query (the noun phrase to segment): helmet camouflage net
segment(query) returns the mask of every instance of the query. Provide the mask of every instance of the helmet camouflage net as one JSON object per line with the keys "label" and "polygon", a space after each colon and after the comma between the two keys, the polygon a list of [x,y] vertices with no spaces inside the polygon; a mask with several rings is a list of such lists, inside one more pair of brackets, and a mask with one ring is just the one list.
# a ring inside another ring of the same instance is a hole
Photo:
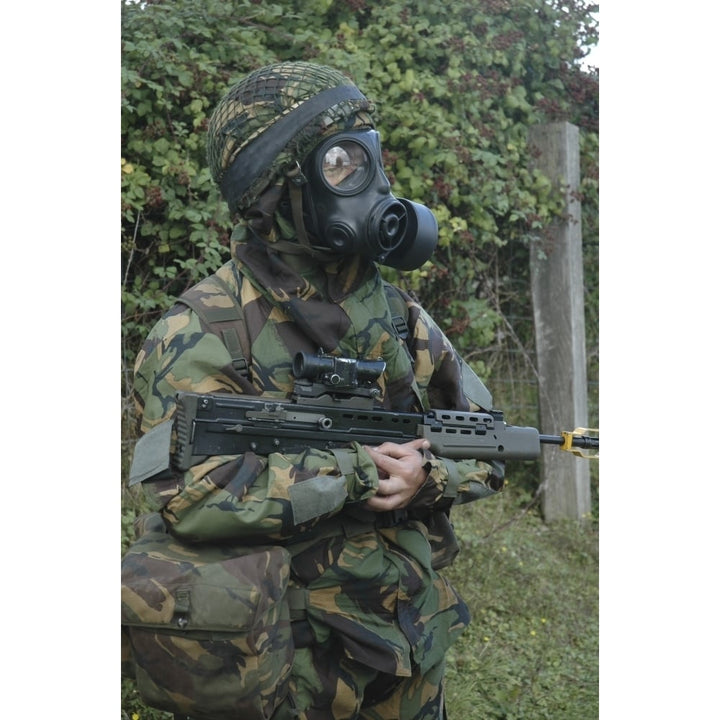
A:
{"label": "helmet camouflage net", "polygon": [[260,68],[232,86],[213,112],[208,127],[207,152],[209,168],[232,212],[247,209],[264,189],[284,177],[289,170],[304,159],[327,133],[357,127],[374,127],[369,115],[375,108],[352,82],[343,74],[329,67],[303,62],[283,62]]}

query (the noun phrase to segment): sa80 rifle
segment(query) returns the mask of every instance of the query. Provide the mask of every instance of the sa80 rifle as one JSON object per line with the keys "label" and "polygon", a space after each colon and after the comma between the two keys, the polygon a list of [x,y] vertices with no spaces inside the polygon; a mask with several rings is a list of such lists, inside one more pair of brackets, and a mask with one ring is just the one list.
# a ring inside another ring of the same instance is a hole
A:
{"label": "sa80 rifle", "polygon": [[430,441],[430,449],[436,456],[454,459],[505,460],[531,460],[540,457],[541,444],[550,444],[584,457],[598,457],[585,451],[599,451],[599,434],[594,430],[580,428],[557,435],[542,435],[536,428],[506,425],[501,411],[475,412],[433,409],[425,412],[400,412],[373,407],[379,392],[374,382],[385,369],[385,361],[355,359],[299,353],[294,358],[293,371],[296,381],[292,399],[276,399],[260,396],[218,393],[205,394],[181,392],[177,395],[177,442],[174,460],[179,470],[185,470],[210,455],[239,454],[249,451],[264,454],[295,451],[310,447],[329,450],[346,446],[351,441],[374,446],[386,441],[402,443],[421,437]]}

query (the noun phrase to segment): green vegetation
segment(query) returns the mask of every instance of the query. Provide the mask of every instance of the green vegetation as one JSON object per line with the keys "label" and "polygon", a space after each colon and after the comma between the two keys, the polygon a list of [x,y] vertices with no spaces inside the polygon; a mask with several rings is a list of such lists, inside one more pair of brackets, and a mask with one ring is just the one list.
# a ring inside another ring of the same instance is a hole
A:
{"label": "green vegetation", "polygon": [[[527,143],[528,126],[565,119],[580,126],[583,170],[582,196],[588,258],[588,328],[597,327],[597,237],[598,77],[580,69],[579,60],[598,35],[592,5],[582,0],[460,0],[456,1],[286,0],[270,3],[247,0],[154,0],[122,4],[122,281],[124,362],[129,364],[152,324],[177,295],[227,259],[230,218],[210,179],[205,160],[204,132],[211,110],[231,83],[252,69],[276,60],[301,59],[326,63],[348,73],[377,106],[376,121],[382,137],[386,167],[395,194],[427,204],[437,214],[441,243],[431,262],[414,272],[386,274],[417,294],[463,354],[487,377],[485,351],[500,334],[521,268],[509,260],[513,251],[542,239],[551,221],[564,213],[562,197],[539,171],[531,170],[533,150]],[[598,338],[588,336],[590,358]],[[528,307],[527,282],[521,300]]]}
{"label": "green vegetation", "polygon": [[[387,275],[416,294],[487,383],[510,422],[537,425],[533,353],[534,339],[529,298],[528,249],[564,211],[561,198],[542,174],[530,170],[533,151],[526,139],[529,125],[567,119],[580,127],[588,369],[592,423],[596,422],[598,363],[598,76],[581,70],[578,62],[597,37],[592,4],[583,0],[390,0],[282,0],[259,3],[255,0],[148,0],[142,3],[122,2],[122,146],[121,175],[123,484],[133,440],[134,420],[129,391],[133,360],[146,333],[175,296],[225,261],[231,220],[208,176],[204,153],[204,130],[213,107],[230,84],[248,71],[275,60],[302,59],[329,64],[347,72],[377,106],[376,118],[394,194],[430,205],[441,227],[440,248],[422,270]],[[598,634],[597,463],[593,467],[593,518],[582,524],[543,524],[534,501],[538,480],[534,463],[509,468],[510,486],[501,496],[455,510],[453,518],[463,551],[448,573],[469,603],[474,621],[449,656],[447,703],[451,720],[542,718],[587,720],[598,714]],[[168,720],[171,715],[144,707],[130,682],[124,682],[122,706],[123,719]],[[129,541],[134,516],[143,510],[141,499],[122,486],[122,547]]]}
{"label": "green vegetation", "polygon": [[462,551],[447,573],[462,593],[471,610],[473,622],[450,653],[448,675],[448,711],[450,718],[493,720],[543,719],[586,720],[598,716],[599,644],[598,609],[598,528],[592,523],[563,522],[545,525],[534,508],[525,513],[512,486],[502,497],[456,509],[453,516]]}

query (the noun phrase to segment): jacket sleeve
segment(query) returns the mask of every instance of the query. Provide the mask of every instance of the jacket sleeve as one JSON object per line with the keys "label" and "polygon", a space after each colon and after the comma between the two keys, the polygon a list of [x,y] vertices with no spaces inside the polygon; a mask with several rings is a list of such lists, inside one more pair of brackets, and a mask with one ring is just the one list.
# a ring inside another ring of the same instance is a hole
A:
{"label": "jacket sleeve", "polygon": [[[409,307],[408,323],[409,331],[408,346],[414,361],[415,378],[426,408],[449,409],[464,411],[489,410],[493,399],[482,382],[461,358],[449,340],[427,312],[407,295],[403,294]],[[504,481],[504,463],[499,461],[487,462],[479,460],[453,460],[434,456],[426,450],[427,481],[413,500],[413,510],[445,509],[453,504],[461,504],[493,495],[502,489]]]}
{"label": "jacket sleeve", "polygon": [[[339,513],[346,505],[366,500],[376,492],[378,481],[376,466],[362,447],[356,444],[347,449],[330,452],[308,449],[300,453],[272,453],[266,456],[253,454],[213,456],[183,473],[170,469],[142,481],[150,506],[161,511],[166,522],[177,536],[191,541],[220,540],[259,542],[279,541],[311,529],[321,520]],[[140,351],[135,365],[134,398],[138,419],[138,434],[140,439],[158,427],[170,427],[176,411],[175,396],[178,391],[247,393],[249,389],[258,394],[232,368],[230,355],[218,337],[203,330],[198,316],[191,310],[176,306],[157,323]],[[167,454],[172,455],[176,438],[170,436]]]}

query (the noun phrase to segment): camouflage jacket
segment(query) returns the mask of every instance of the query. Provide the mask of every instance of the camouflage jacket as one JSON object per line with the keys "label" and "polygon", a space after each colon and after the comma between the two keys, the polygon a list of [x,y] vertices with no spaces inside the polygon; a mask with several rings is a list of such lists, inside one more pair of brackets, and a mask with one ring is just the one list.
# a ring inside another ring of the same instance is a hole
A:
{"label": "camouflage jacket", "polygon": [[[188,541],[224,541],[283,544],[292,552],[292,582],[306,588],[307,616],[318,643],[334,631],[341,636],[348,656],[391,674],[409,676],[411,663],[431,667],[469,622],[466,605],[436,569],[450,561],[456,551],[446,513],[451,505],[491,495],[502,486],[502,473],[482,461],[445,461],[426,452],[427,479],[400,523],[360,509],[362,502],[374,494],[379,479],[373,461],[356,442],[341,453],[307,449],[303,452],[211,457],[182,474],[144,482],[145,490],[175,536]],[[399,411],[434,408],[478,409],[468,389],[481,385],[428,314],[406,294],[409,333],[406,350],[396,333],[377,266],[358,260],[320,265],[300,256],[286,257],[261,243],[233,243],[233,258],[215,273],[240,299],[251,353],[248,375],[239,373],[225,344],[185,304],[176,304],[154,327],[136,358],[134,394],[141,436],[174,417],[176,391],[249,393],[287,397],[292,389],[292,360],[297,351],[324,352],[360,358],[384,358],[388,367],[380,381],[382,405]],[[227,294],[220,292],[203,300],[211,305],[232,306]],[[313,512],[308,513],[308,498],[317,498]],[[304,507],[298,522],[298,502]]]}

